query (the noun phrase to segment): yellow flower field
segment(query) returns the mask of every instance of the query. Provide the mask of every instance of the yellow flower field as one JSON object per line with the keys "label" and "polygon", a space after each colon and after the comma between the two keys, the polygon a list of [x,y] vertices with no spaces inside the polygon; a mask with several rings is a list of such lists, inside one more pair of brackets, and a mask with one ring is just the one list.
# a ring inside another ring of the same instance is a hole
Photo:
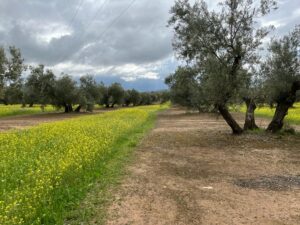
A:
{"label": "yellow flower field", "polygon": [[73,197],[74,189],[84,187],[91,177],[97,176],[94,174],[102,172],[95,169],[100,162],[105,163],[105,158],[112,150],[111,146],[119,140],[123,136],[142,126],[155,112],[167,106],[150,106],[128,109],[124,109],[101,114],[41,125],[27,130],[10,132],[4,133],[0,133],[0,168],[1,172],[0,177],[0,225],[28,224],[58,224],[55,218],[60,217],[60,207],[66,206],[73,201]]}
{"label": "yellow flower field", "polygon": [[[22,108],[21,105],[0,105],[0,119],[1,117],[10,116],[20,115],[35,114],[42,113],[41,107],[38,105],[36,105],[32,107],[26,107]],[[44,109],[45,112],[49,112],[56,111],[56,109],[49,105],[50,106],[46,106]]]}
{"label": "yellow flower field", "polygon": [[[289,109],[288,115],[286,116],[285,120],[290,123],[296,124],[300,124],[300,103],[296,103],[295,105],[294,103],[294,108]],[[276,109],[277,108],[271,108],[267,106],[263,106],[265,107],[258,107],[255,111],[255,115],[265,117],[272,118]],[[244,104],[239,110],[239,111],[244,112],[246,112],[246,108]]]}

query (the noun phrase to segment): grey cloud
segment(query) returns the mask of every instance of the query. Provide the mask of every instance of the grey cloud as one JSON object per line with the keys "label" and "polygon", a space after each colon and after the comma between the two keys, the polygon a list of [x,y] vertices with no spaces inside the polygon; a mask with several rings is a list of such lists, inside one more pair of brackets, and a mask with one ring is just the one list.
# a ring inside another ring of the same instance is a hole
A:
{"label": "grey cloud", "polygon": [[[168,12],[171,2],[158,3],[159,1],[138,0],[118,21],[114,20],[127,8],[130,1],[108,0],[104,6],[102,1],[85,1],[80,5],[81,0],[77,1],[41,1],[35,0],[26,1],[8,0],[6,1],[1,1],[1,21],[5,17],[9,19],[9,24],[5,26],[6,34],[0,42],[8,44],[13,44],[21,48],[26,59],[33,62],[39,62],[51,65],[70,60],[76,63],[85,63],[101,65],[129,63],[147,63],[159,60],[166,57],[171,54],[171,34],[165,26],[168,18]],[[63,27],[67,27],[72,33],[52,39],[49,43],[43,43],[37,37],[40,32],[46,32],[51,23],[59,24]],[[93,44],[89,48],[83,49],[87,44]],[[102,5],[102,11],[97,11]],[[76,18],[73,15],[78,11]],[[96,18],[93,16],[98,13]],[[110,24],[115,21],[113,25]]]}
{"label": "grey cloud", "polygon": [[92,29],[96,29],[96,25],[98,25],[99,33],[95,37],[91,39],[91,46],[86,49],[81,50],[75,57],[75,61],[99,65],[113,65],[125,63],[147,63],[163,59],[172,53],[171,42],[171,33],[166,27],[168,16],[168,11],[170,6],[170,2],[167,4],[157,4],[157,1],[137,1],[136,5],[133,5],[126,15],[116,22],[113,26],[109,27],[110,23],[116,18],[116,12],[122,12],[128,2],[125,4],[120,4],[119,1],[111,1],[110,4],[112,9],[116,9],[113,12],[109,11],[101,15],[97,20],[104,21],[104,18],[113,18],[100,25],[96,20]]}
{"label": "grey cloud", "polygon": [[275,29],[275,30],[270,34],[278,37],[286,34],[290,31],[296,26],[294,25],[300,24],[300,4],[299,0],[283,0],[278,2],[278,9],[274,11],[269,15],[262,20],[272,23],[272,21],[275,21],[275,23],[279,23],[281,25]]}
{"label": "grey cloud", "polygon": [[[1,1],[0,6],[0,17],[1,21],[7,21],[4,26],[4,28],[1,32],[3,33],[0,43],[7,45],[15,45],[21,49],[23,54],[27,61],[48,64],[53,64],[58,62],[64,54],[71,55],[75,53],[77,48],[81,46],[82,41],[75,39],[74,36],[82,30],[80,26],[75,29],[73,35],[63,35],[58,38],[54,38],[48,43],[43,43],[38,38],[41,33],[45,32],[45,35],[51,35],[52,30],[50,29],[51,25],[56,24],[57,28],[61,28],[68,27],[68,21],[63,17],[70,18],[72,9],[72,7],[60,6],[58,9],[57,7],[63,1],[53,1],[49,2],[43,1],[35,1],[31,0],[27,1],[21,1],[12,0],[8,1]],[[69,28],[71,31],[72,27]]]}
{"label": "grey cloud", "polygon": [[109,33],[115,38],[112,39],[107,36],[101,41],[94,45],[93,45],[77,54],[75,59],[82,63],[86,63],[98,65],[114,65],[126,63],[145,63],[154,62],[162,59],[168,56],[172,53],[171,42],[172,35],[168,32],[160,32],[161,27],[153,28],[149,27],[148,29],[138,30],[133,29],[114,30]]}
{"label": "grey cloud", "polygon": [[[133,0],[28,0],[24,1],[18,0],[0,0],[0,45],[14,45],[20,47],[27,63],[43,63],[53,68],[64,68],[68,65],[67,71],[76,71],[73,67],[78,64],[80,68],[89,68],[88,72],[97,74],[100,68],[115,67],[119,68],[128,64],[134,64],[139,68],[152,63],[159,64],[170,58],[173,54],[171,46],[172,32],[166,27],[170,8],[174,4],[174,0],[136,0],[132,6],[120,16]],[[300,20],[300,9],[299,0],[282,0],[279,5],[279,9],[264,19],[264,22],[275,21],[281,25],[273,34],[278,36],[285,34],[295,26]],[[209,0],[208,5],[213,8],[216,4],[216,0]],[[146,67],[151,72],[157,72],[163,77],[162,72]],[[166,73],[174,71],[173,65]]]}

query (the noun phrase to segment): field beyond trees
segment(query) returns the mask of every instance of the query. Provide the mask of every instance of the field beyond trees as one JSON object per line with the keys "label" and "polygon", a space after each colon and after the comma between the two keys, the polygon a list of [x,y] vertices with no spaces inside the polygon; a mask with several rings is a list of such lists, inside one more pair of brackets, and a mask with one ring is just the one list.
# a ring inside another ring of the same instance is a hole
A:
{"label": "field beyond trees", "polygon": [[[289,123],[290,125],[295,124],[300,124],[300,103],[296,103],[289,111],[285,119],[285,121]],[[258,107],[255,112],[256,117],[257,116],[269,118],[272,118],[275,112],[276,108],[272,108],[269,106],[264,106],[262,107]],[[245,113],[246,111],[247,110],[245,105],[241,106],[243,107],[238,107],[236,108],[238,112],[239,111]]]}
{"label": "field beyond trees", "polygon": [[37,105],[30,107],[22,107],[22,105],[0,105],[0,118],[9,116],[26,115],[38,114],[44,112],[54,112],[58,110],[51,106],[44,106],[42,111],[41,106]]}

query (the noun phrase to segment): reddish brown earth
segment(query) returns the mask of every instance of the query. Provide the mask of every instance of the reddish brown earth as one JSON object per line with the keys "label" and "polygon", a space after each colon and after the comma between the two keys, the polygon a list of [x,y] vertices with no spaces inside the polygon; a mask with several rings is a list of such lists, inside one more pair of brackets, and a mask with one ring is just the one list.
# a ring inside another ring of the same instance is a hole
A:
{"label": "reddish brown earth", "polygon": [[[270,135],[263,132],[232,136],[228,128],[222,119],[212,115],[186,114],[184,110],[172,109],[159,115],[155,129],[143,140],[136,152],[134,161],[128,168],[128,174],[115,194],[108,211],[107,225],[158,225],[229,224],[258,224],[267,225],[300,224],[300,137],[296,135]],[[97,224],[97,215],[87,224]],[[257,124],[266,124],[266,120],[260,119]]]}

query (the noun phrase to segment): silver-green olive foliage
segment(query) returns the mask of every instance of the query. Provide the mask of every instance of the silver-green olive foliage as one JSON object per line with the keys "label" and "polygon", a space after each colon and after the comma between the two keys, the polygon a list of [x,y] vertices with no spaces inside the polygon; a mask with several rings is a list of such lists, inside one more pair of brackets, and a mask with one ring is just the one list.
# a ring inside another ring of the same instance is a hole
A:
{"label": "silver-green olive foliage", "polygon": [[9,104],[20,102],[22,98],[22,79],[21,77],[22,73],[26,68],[24,65],[24,60],[22,57],[20,49],[13,46],[10,46],[7,51],[8,55],[3,47],[0,47],[0,98],[5,104],[11,103]]}
{"label": "silver-green olive foliage", "polygon": [[54,86],[54,97],[52,101],[54,106],[61,107],[71,106],[74,104],[78,103],[79,94],[78,93],[78,89],[76,83],[69,75],[65,74],[62,75],[62,76],[57,79],[56,80]]}
{"label": "silver-green olive foliage", "polygon": [[35,67],[31,66],[30,69],[31,71],[29,75],[26,80],[25,85],[23,92],[25,103],[29,103],[30,105],[35,104],[46,104],[52,101],[52,100],[54,96],[55,76],[51,70],[45,70],[45,66],[43,65],[39,65]]}
{"label": "silver-green olive foliage", "polygon": [[273,39],[270,44],[269,49],[269,54],[264,62],[261,67],[261,73],[264,79],[264,87],[268,102],[272,104],[275,103],[277,104],[281,102],[290,91],[293,83],[300,80],[300,26],[298,25],[294,30],[287,35],[279,39]]}
{"label": "silver-green olive foliage", "polygon": [[178,67],[176,71],[165,79],[165,82],[169,87],[171,91],[171,98],[172,102],[184,106],[191,108],[196,108],[195,101],[197,101],[197,99],[194,94],[200,87],[198,86],[196,75],[197,75],[197,71],[190,67]]}
{"label": "silver-green olive foliage", "polygon": [[177,0],[171,10],[171,17],[168,24],[174,28],[175,34],[173,45],[178,57],[191,63],[197,66],[202,77],[201,81],[203,85],[207,85],[207,95],[211,95],[210,99],[215,104],[226,104],[237,94],[243,86],[243,82],[245,73],[238,73],[245,65],[256,63],[258,59],[257,50],[261,44],[261,40],[267,35],[270,29],[269,27],[258,27],[256,21],[261,17],[269,13],[271,9],[276,8],[276,2],[272,0],[253,1],[249,0],[227,0],[220,3],[218,10],[209,10],[205,1],[197,1],[193,5],[187,0]]}
{"label": "silver-green olive foliage", "polygon": [[118,105],[123,103],[124,91],[123,87],[118,83],[114,83],[110,85],[108,89],[108,93],[110,97],[111,105],[111,107],[113,107],[117,104]]}
{"label": "silver-green olive foliage", "polygon": [[93,76],[91,75],[87,75],[80,77],[80,86],[79,90],[80,100],[82,106],[90,105],[94,105],[97,101],[98,102],[101,96],[101,94],[99,90],[98,85]]}
{"label": "silver-green olive foliage", "polygon": [[140,101],[140,93],[134,89],[130,89],[132,90],[128,90],[124,92],[124,104],[125,106],[129,106],[131,104],[134,106],[138,105]]}

